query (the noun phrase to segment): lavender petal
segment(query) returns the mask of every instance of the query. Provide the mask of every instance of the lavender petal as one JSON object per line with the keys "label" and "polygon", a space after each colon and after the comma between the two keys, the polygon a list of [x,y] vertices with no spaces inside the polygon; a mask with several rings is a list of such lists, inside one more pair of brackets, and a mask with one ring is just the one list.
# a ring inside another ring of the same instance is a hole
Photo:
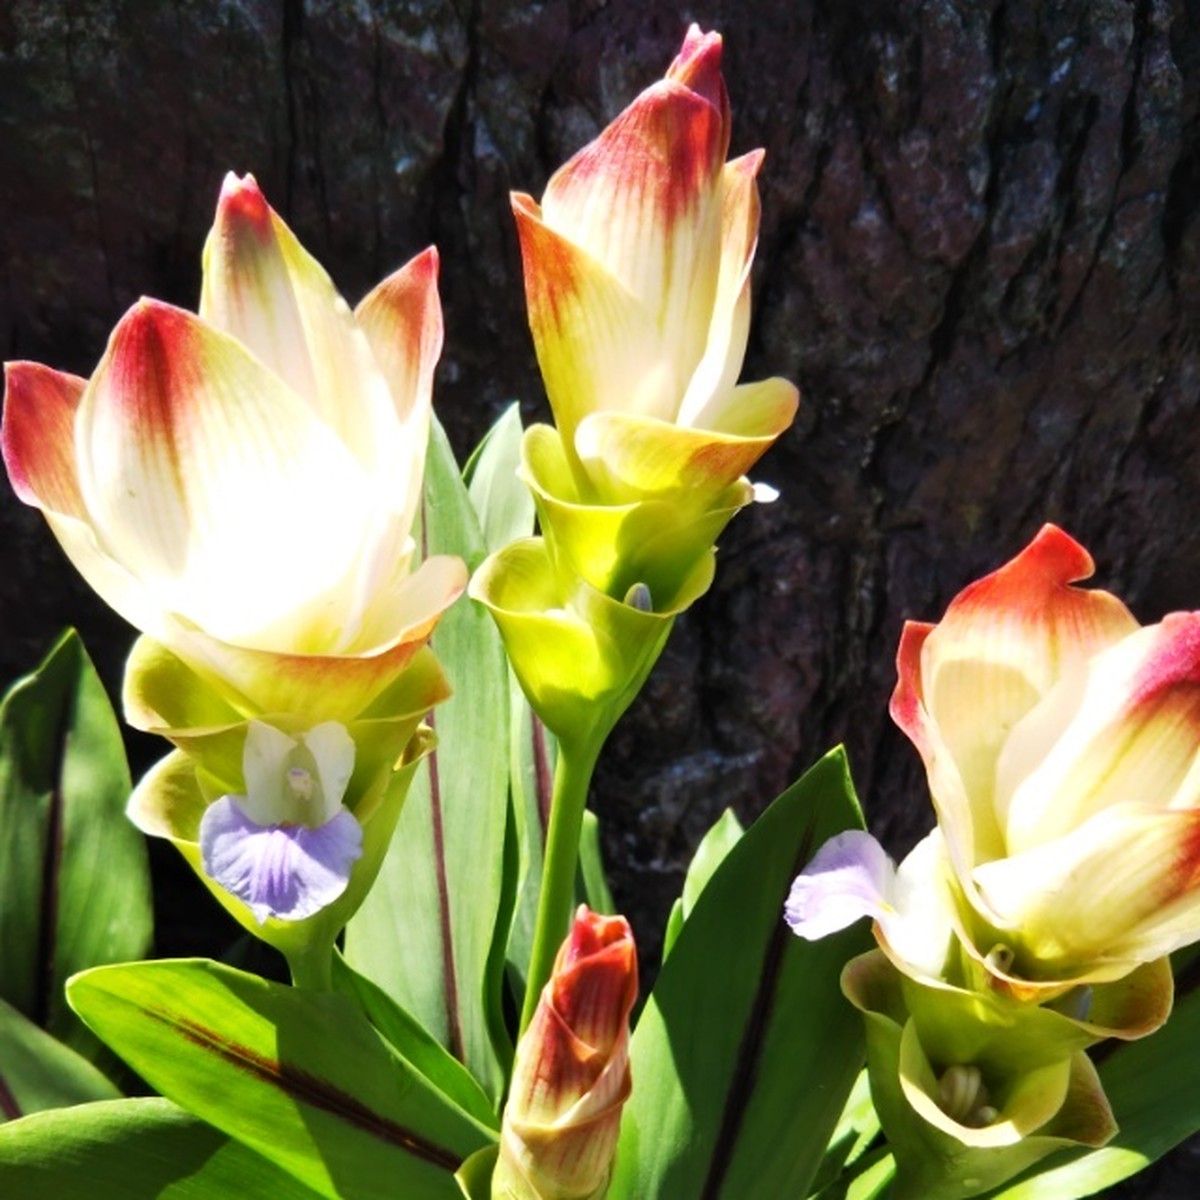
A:
{"label": "lavender petal", "polygon": [[837,835],[825,843],[792,885],[785,907],[785,919],[796,934],[809,940],[816,940],[845,928],[864,916],[880,918],[892,911],[889,899],[895,875],[895,868],[878,842],[861,830],[850,830]]}
{"label": "lavender petal", "polygon": [[347,887],[352,865],[362,855],[362,829],[355,817],[344,807],[322,826],[313,828],[298,824],[257,825],[243,810],[237,797],[226,795],[207,808],[200,826],[200,848],[205,872],[222,887],[247,904],[261,925],[268,917],[293,921],[310,917],[337,899]]}

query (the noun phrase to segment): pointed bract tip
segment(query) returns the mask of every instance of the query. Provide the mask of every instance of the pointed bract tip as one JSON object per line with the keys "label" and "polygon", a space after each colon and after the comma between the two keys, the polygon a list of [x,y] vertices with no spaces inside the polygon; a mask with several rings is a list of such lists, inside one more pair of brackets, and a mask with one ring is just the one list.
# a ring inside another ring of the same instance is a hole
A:
{"label": "pointed bract tip", "polygon": [[573,962],[624,940],[632,944],[632,932],[627,920],[621,916],[607,916],[591,911],[586,904],[581,904],[577,909],[569,936],[562,948],[565,963]]}
{"label": "pointed bract tip", "polygon": [[684,67],[701,57],[715,57],[718,67],[723,46],[722,35],[715,31],[703,32],[698,23],[693,22],[688,29],[679,53],[672,65],[672,71],[677,67]]}
{"label": "pointed bract tip", "polygon": [[540,218],[540,205],[530,194],[513,190],[510,194],[510,205],[515,215],[527,215]]}
{"label": "pointed bract tip", "polygon": [[725,88],[721,73],[721,63],[723,44],[721,35],[715,32],[703,33],[697,24],[693,24],[689,29],[679,53],[667,71],[666,78],[682,84],[702,96],[720,110],[724,110],[727,103]]}
{"label": "pointed bract tip", "polygon": [[1048,571],[1061,577],[1064,583],[1077,582],[1090,578],[1095,572],[1094,560],[1086,548],[1059,527],[1051,523],[1045,523],[1026,549],[1020,553],[1014,561],[1023,559],[1045,564]]}
{"label": "pointed bract tip", "polygon": [[157,331],[166,335],[191,325],[195,319],[194,315],[178,307],[150,297],[141,296],[130,308],[115,327],[110,339],[110,344],[144,332]]}
{"label": "pointed bract tip", "polygon": [[438,280],[440,269],[440,255],[435,245],[430,245],[413,257],[409,264],[409,268],[417,277],[434,282]]}
{"label": "pointed bract tip", "polygon": [[265,230],[270,228],[271,209],[254,176],[249,173],[239,178],[234,172],[228,172],[223,181],[217,207],[217,222],[238,221],[256,229]]}

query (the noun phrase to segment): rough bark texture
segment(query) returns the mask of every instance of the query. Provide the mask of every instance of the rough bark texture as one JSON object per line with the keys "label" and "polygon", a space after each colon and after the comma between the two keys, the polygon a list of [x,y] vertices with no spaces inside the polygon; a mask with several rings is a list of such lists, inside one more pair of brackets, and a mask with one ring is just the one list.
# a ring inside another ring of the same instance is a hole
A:
{"label": "rough bark texture", "polygon": [[[715,589],[683,619],[645,694],[613,737],[594,789],[619,898],[649,951],[695,840],[727,804],[751,816],[830,743],[845,740],[874,828],[899,852],[931,821],[916,758],[885,716],[902,619],[936,618],[960,586],[1012,555],[1046,519],[1060,522],[1096,554],[1100,579],[1146,620],[1200,604],[1200,298],[1200,17],[1181,0],[823,0],[658,3],[636,0],[459,1],[192,0],[169,5],[12,0],[0,5],[0,338],[5,357],[31,357],[88,375],[116,318],[140,292],[194,306],[201,245],[225,169],[250,170],[351,300],[427,242],[440,244],[448,335],[436,403],[462,451],[514,395],[531,418],[545,411],[523,312],[509,188],[539,192],[550,172],[665,68],[689,18],[724,31],[737,151],[764,145],[763,212],[748,379],[783,373],[803,388],[801,418],[757,474],[780,488],[781,500],[741,515],[725,537]],[[77,623],[112,681],[132,635],[90,601],[41,524],[4,489],[0,509],[7,572],[0,586],[0,667],[7,678],[32,663],[64,622]]]}

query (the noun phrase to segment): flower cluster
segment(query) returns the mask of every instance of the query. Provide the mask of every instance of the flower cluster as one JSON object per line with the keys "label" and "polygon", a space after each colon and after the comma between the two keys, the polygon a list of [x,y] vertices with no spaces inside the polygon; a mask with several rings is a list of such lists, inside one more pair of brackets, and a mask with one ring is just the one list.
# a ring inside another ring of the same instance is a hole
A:
{"label": "flower cluster", "polygon": [[448,689],[425,644],[440,615],[466,586],[461,560],[433,557],[415,566],[411,529],[420,499],[433,370],[443,339],[435,251],[427,250],[378,286],[352,314],[327,276],[268,205],[252,177],[226,179],[205,253],[200,313],[142,299],[123,317],[90,381],[32,363],[9,364],[3,430],[3,455],[18,497],[42,510],[71,561],[106,601],[143,633],[128,663],[124,700],[131,723],[169,738],[179,748],[145,778],[130,801],[130,815],[144,831],[172,839],[223,903],[248,928],[292,953],[312,938],[315,921],[328,942],[360,901],[379,864],[410,773],[428,741],[416,733],[422,716]]}
{"label": "flower cluster", "polygon": [[960,593],[938,625],[908,623],[901,639],[892,715],[923,756],[938,826],[896,869],[869,835],[849,832],[824,846],[793,886],[785,914],[796,933],[815,938],[867,914],[874,918],[880,949],[849,965],[842,986],[867,1016],[875,1096],[914,1192],[965,1195],[985,1190],[1063,1143],[1103,1144],[1116,1128],[1084,1048],[1103,1037],[1137,1038],[1158,1028],[1170,1012],[1173,979],[1165,955],[1200,936],[1200,613],[1177,613],[1143,628],[1114,595],[1072,586],[1094,570],[1087,552],[1059,529],[1048,525],[1014,561]]}

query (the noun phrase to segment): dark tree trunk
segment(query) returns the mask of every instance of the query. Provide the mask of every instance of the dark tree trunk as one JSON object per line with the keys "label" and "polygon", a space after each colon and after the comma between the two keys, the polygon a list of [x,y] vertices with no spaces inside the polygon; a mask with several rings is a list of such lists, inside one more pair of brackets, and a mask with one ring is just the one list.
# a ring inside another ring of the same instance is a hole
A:
{"label": "dark tree trunk", "polygon": [[[905,617],[936,618],[959,587],[1013,555],[1046,519],[1061,523],[1095,553],[1099,582],[1124,597],[1143,621],[1200,604],[1200,141],[1200,14],[1179,0],[824,0],[700,0],[687,14],[724,32],[736,151],[765,146],[755,323],[745,377],[786,374],[803,388],[799,422],[758,471],[782,496],[739,517],[725,537],[714,591],[681,620],[660,668],[610,743],[593,794],[619,896],[649,953],[696,839],[727,804],[748,819],[832,742],[845,740],[871,823],[897,853],[932,822],[921,771],[886,715],[897,635]],[[0,2],[0,342],[7,357],[31,357],[88,375],[114,322],[140,292],[194,307],[200,250],[224,170],[250,171],[351,300],[427,242],[440,244],[448,335],[436,403],[462,452],[514,395],[531,418],[545,411],[525,321],[508,189],[540,191],[550,172],[666,67],[686,27],[678,5],[632,0],[314,2],[253,0],[177,4]],[[6,568],[0,587],[1,668],[6,679],[33,662],[63,623],[78,623],[112,682],[132,635],[91,601],[40,523],[4,489],[0,517]],[[1154,1195],[1171,1195],[1171,1174],[1161,1171]]]}

